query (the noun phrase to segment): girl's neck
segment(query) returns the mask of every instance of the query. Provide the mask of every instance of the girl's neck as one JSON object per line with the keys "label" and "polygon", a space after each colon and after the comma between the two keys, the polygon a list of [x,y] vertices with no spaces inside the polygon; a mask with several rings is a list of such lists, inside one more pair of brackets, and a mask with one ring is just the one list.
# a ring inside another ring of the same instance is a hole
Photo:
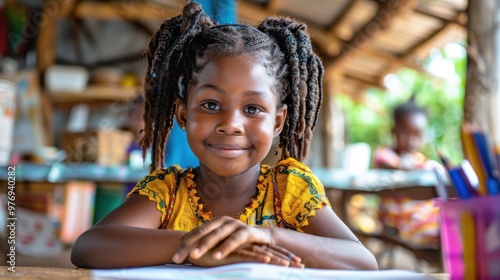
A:
{"label": "girl's neck", "polygon": [[208,199],[225,200],[232,200],[235,198],[243,198],[245,197],[250,198],[254,196],[256,191],[256,185],[260,171],[260,164],[255,165],[243,173],[232,177],[225,177],[219,176],[211,171],[206,167],[200,163],[200,166],[195,169],[197,190],[199,194]]}

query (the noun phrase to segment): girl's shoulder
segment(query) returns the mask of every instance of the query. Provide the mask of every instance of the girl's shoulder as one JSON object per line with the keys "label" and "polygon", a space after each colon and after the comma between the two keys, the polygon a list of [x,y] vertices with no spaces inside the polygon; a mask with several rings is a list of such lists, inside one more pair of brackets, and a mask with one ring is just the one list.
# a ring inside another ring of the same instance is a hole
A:
{"label": "girl's shoulder", "polygon": [[172,165],[172,166],[155,170],[142,178],[139,182],[147,183],[151,181],[159,179],[159,180],[163,180],[174,179],[179,177],[183,171],[178,165]]}
{"label": "girl's shoulder", "polygon": [[322,189],[322,185],[318,178],[316,177],[308,166],[300,162],[293,158],[288,158],[279,161],[275,166],[270,167],[266,167],[268,171],[266,175],[274,177],[272,181],[281,184],[286,183],[288,189],[296,187],[299,188],[309,189],[312,187],[316,187],[320,186]]}
{"label": "girl's shoulder", "polygon": [[270,168],[268,184],[273,186],[275,197],[275,202],[279,208],[284,221],[288,227],[296,230],[302,232],[302,228],[308,224],[308,218],[315,215],[315,211],[325,206],[330,205],[325,193],[324,187],[318,178],[313,173],[308,166],[292,158],[288,158],[278,162],[274,167]]}
{"label": "girl's shoulder", "polygon": [[184,169],[181,168],[177,165],[172,165],[172,166],[165,168],[158,169],[145,176],[139,181],[134,189],[136,191],[147,188],[150,189],[159,189],[168,188],[174,186],[180,180],[184,177],[192,178],[194,173],[192,168]]}
{"label": "girl's shoulder", "polygon": [[283,159],[279,161],[276,165],[271,167],[267,167],[268,169],[289,170],[295,170],[304,172],[308,173],[312,173],[312,172],[308,166],[301,162],[295,159],[290,157],[290,158]]}
{"label": "girl's shoulder", "polygon": [[[161,219],[162,223],[169,220],[169,215],[175,201],[175,197],[179,197],[181,201],[187,197],[187,188],[179,188],[181,185],[192,184],[194,176],[193,168],[190,168],[183,170],[177,164],[166,168],[158,169],[143,177],[128,194],[127,198],[134,193],[148,197],[148,199],[156,203],[156,208],[163,214]],[[176,191],[180,189],[180,193]]]}

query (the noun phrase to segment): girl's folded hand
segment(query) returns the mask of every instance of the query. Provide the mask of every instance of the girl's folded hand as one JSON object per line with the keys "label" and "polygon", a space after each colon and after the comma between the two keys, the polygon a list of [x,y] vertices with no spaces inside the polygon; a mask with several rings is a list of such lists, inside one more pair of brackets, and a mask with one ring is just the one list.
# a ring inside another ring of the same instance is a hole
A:
{"label": "girl's folded hand", "polygon": [[249,244],[235,250],[225,257],[216,259],[212,251],[210,251],[198,258],[192,258],[188,255],[187,261],[192,264],[198,266],[203,266],[208,267],[224,265],[236,263],[249,262],[254,262],[278,265],[289,267],[304,268],[304,266],[301,262],[300,258],[296,257],[285,249],[277,246],[260,245],[254,244]]}
{"label": "girl's folded hand", "polygon": [[[272,240],[270,231],[265,228],[255,228],[247,225],[238,220],[231,217],[224,216],[213,220],[199,227],[185,235],[182,242],[173,258],[174,263],[182,263],[187,257],[191,260],[195,260],[209,253],[214,260],[220,260],[243,248],[247,245],[265,245],[265,248],[271,248],[271,255],[276,255],[274,252],[280,253],[279,257],[283,257],[287,260],[300,263],[300,259],[283,248],[272,246]],[[256,256],[250,254],[246,254],[250,251],[246,250],[243,255],[252,258]],[[256,252],[262,252],[258,247],[249,247]],[[268,249],[264,252],[269,252]],[[257,261],[253,258],[252,261]]]}

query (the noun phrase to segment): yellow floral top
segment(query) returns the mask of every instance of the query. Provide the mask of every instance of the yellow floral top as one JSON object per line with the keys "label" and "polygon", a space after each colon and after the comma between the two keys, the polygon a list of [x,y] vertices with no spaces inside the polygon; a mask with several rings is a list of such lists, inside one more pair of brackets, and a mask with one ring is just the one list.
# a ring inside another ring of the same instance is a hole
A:
{"label": "yellow floral top", "polygon": [[[260,174],[256,185],[258,192],[237,219],[253,227],[278,227],[291,229],[303,232],[302,228],[308,224],[308,218],[315,215],[315,210],[329,204],[322,184],[307,166],[291,158],[279,161],[276,166],[272,167],[265,165],[261,166]],[[195,175],[192,168],[181,170],[179,166],[175,165],[165,169],[159,169],[141,179],[128,196],[135,192],[144,195],[156,203],[156,207],[162,214],[160,228],[175,230],[180,230],[188,232],[213,219],[211,212],[205,212],[197,194]]]}

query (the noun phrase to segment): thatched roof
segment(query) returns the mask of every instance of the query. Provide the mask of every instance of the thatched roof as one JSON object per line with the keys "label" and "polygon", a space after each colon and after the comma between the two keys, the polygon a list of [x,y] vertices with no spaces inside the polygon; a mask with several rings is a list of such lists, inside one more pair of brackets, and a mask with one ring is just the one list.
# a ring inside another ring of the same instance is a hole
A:
{"label": "thatched roof", "polygon": [[342,77],[340,91],[355,96],[363,92],[370,87],[383,87],[384,76],[402,67],[407,67],[422,71],[422,61],[428,56],[430,49],[442,47],[445,43],[465,37],[467,0],[341,0],[333,1],[329,0],[313,1],[289,0],[248,0],[240,1],[239,14],[242,20],[255,20],[271,14],[289,15],[306,22],[317,48],[321,54],[327,71],[340,71]]}

